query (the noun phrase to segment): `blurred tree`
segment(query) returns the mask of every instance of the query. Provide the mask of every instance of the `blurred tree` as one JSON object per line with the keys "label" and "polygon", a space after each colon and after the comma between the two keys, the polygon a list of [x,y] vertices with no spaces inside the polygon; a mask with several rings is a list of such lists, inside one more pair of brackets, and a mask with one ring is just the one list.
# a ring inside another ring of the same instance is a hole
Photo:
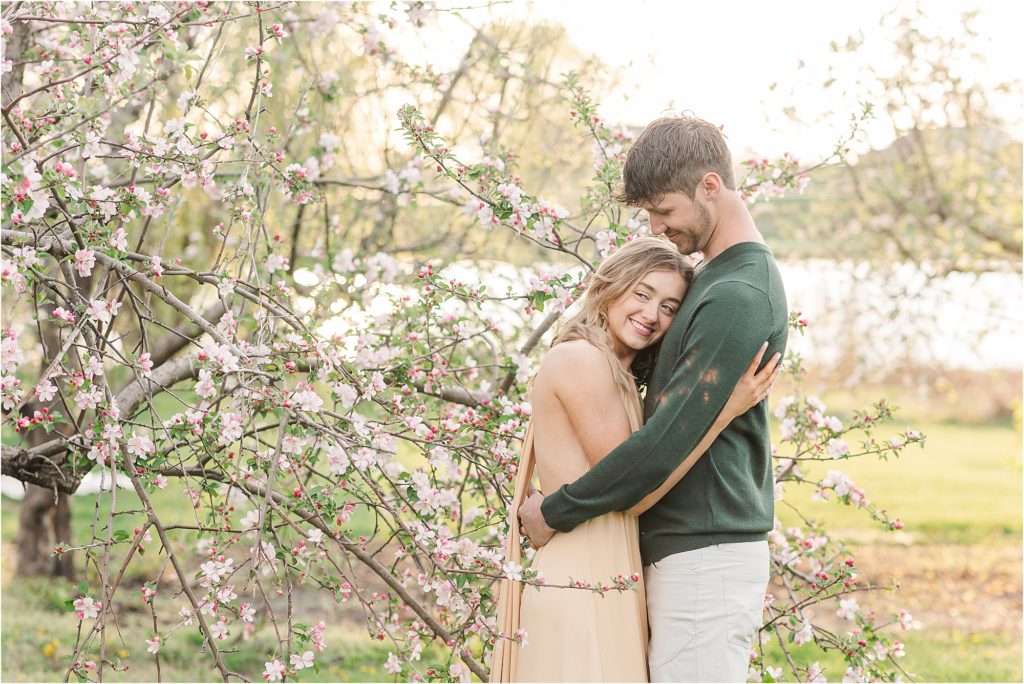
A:
{"label": "blurred tree", "polygon": [[[806,193],[755,207],[756,220],[787,258],[826,258],[849,273],[850,295],[829,304],[828,316],[849,332],[834,370],[849,383],[895,379],[927,390],[945,374],[949,361],[929,345],[947,308],[926,303],[944,301],[976,285],[986,272],[1021,272],[1022,243],[1022,143],[1013,133],[1020,120],[1006,120],[999,112],[1018,111],[1001,105],[1020,96],[1020,82],[993,83],[984,52],[984,40],[976,28],[978,11],[964,12],[961,31],[953,34],[933,24],[921,5],[907,11],[891,13],[884,18],[878,36],[851,35],[845,42],[832,42],[834,57],[820,86],[833,102],[866,102],[873,119],[865,128],[879,140],[891,141],[883,147],[865,150],[861,134],[840,146],[841,163],[818,169]],[[888,44],[892,56],[882,64],[869,64],[863,48],[868,40]],[[1005,324],[1001,317],[986,313],[997,304],[977,297],[970,314],[988,317],[988,329]],[[881,340],[881,325],[898,340],[898,349]],[[788,112],[797,121],[808,115],[796,106]],[[807,98],[792,92],[787,97],[797,103]]]}
{"label": "blurred tree", "polygon": [[[1021,144],[1010,132],[1015,122],[1003,120],[993,101],[1020,93],[1020,82],[993,84],[985,80],[989,71],[976,25],[977,10],[962,14],[962,33],[952,36],[930,25],[921,5],[904,15],[891,13],[882,23],[892,49],[891,59],[882,66],[866,64],[861,51],[866,38],[858,34],[831,46],[836,58],[822,86],[832,101],[872,102],[873,132],[892,144],[855,155],[856,140],[846,146],[847,162],[819,171],[807,193],[759,209],[765,225],[792,240],[794,256],[830,256],[840,253],[885,268],[899,262],[916,262],[933,278],[955,271],[1020,270],[1022,245]],[[854,80],[838,76],[854,61]]]}

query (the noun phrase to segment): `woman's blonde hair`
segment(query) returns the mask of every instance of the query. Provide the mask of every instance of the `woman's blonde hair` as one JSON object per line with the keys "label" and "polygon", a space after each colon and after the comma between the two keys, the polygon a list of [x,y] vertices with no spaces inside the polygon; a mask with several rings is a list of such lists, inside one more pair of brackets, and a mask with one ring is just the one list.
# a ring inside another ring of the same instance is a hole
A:
{"label": "woman's blonde hair", "polygon": [[635,391],[637,387],[637,370],[639,366],[647,367],[656,353],[656,345],[644,350],[633,364],[634,374],[625,371],[614,352],[612,340],[608,331],[607,310],[612,303],[636,286],[646,274],[656,271],[678,272],[687,284],[692,280],[694,267],[688,258],[680,254],[674,245],[658,238],[645,237],[635,239],[619,248],[602,262],[591,278],[583,297],[581,310],[563,324],[553,341],[552,346],[572,340],[585,340],[604,352],[608,357],[616,382],[625,389]]}

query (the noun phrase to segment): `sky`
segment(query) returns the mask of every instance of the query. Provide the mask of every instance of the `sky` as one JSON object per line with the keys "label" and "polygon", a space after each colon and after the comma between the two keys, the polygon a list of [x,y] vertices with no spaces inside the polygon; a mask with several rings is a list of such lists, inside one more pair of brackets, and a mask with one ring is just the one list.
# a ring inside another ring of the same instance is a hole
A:
{"label": "sky", "polygon": [[[757,2],[753,0],[722,0],[707,2],[688,0],[534,0],[513,0],[496,10],[522,17],[564,24],[573,43],[584,52],[597,55],[610,67],[621,69],[623,86],[614,92],[596,93],[603,115],[612,123],[642,126],[668,108],[685,109],[724,126],[735,154],[743,156],[750,152],[772,156],[788,151],[807,161],[823,157],[847,129],[849,117],[858,107],[857,101],[823,97],[826,64],[835,62],[830,53],[831,41],[845,42],[848,35],[862,30],[868,40],[839,79],[852,79],[861,63],[885,67],[889,48],[879,28],[880,19],[894,9],[911,11],[913,3],[890,0]],[[983,37],[981,47],[989,67],[979,78],[991,81],[1022,78],[1024,59],[1019,27],[1024,26],[1024,4],[1018,0],[926,0],[929,20],[948,36],[961,32],[960,12],[978,6],[982,11],[976,25]],[[1015,98],[1001,104],[1004,115],[1010,117],[1017,137],[1021,137],[1021,106],[1019,90]],[[794,103],[812,125],[791,123],[782,111]],[[884,132],[879,128],[868,132],[873,147],[887,145]],[[460,52],[466,43],[460,40],[448,44]]]}

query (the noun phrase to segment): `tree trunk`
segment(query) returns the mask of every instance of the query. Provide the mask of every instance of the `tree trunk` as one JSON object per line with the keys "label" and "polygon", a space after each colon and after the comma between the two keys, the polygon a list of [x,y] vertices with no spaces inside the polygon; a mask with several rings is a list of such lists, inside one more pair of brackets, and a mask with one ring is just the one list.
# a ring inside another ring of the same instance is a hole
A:
{"label": "tree trunk", "polygon": [[[71,554],[66,554],[59,559],[51,555],[58,542],[72,543],[70,501],[68,495],[49,490],[26,483],[26,492],[19,511],[19,528],[16,539],[18,553],[16,571],[17,575],[36,575],[61,576],[72,580],[74,573]],[[27,37],[26,26],[17,20],[13,25],[13,31],[5,41],[4,57],[14,61],[15,67],[3,76],[1,85],[2,99],[5,104],[21,93],[24,68],[23,54]],[[29,440],[33,446],[49,437],[38,430],[32,432]]]}
{"label": "tree trunk", "polygon": [[71,543],[71,518],[70,497],[66,494],[56,492],[26,483],[26,492],[19,512],[19,529],[16,541],[17,549],[17,561],[16,574],[20,576],[33,575],[59,576],[74,581],[74,570],[71,552],[57,558],[51,554],[58,542]]}

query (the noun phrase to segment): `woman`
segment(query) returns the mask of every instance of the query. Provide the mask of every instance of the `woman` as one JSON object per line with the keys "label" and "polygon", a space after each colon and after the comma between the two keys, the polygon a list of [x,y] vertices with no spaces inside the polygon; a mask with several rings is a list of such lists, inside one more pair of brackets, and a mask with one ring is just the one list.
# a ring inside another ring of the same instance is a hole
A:
{"label": "woman", "polygon": [[[692,265],[673,245],[655,238],[639,238],[622,247],[601,264],[587,290],[581,311],[564,325],[536,373],[530,395],[533,415],[524,443],[514,498],[509,510],[516,511],[527,494],[535,463],[543,491],[552,491],[577,478],[641,426],[642,411],[637,378],[643,367],[649,368],[658,343],[671,323],[694,271]],[[495,645],[490,681],[647,681],[647,625],[636,517],[676,484],[730,421],[763,399],[777,374],[777,356],[758,374],[754,374],[762,354],[757,355],[707,436],[663,485],[627,513],[611,513],[586,522],[568,533],[558,534],[534,556],[533,565],[552,586],[579,581],[606,586],[617,576],[640,578],[636,591],[608,591],[603,596],[583,589],[523,587],[521,583],[502,580],[497,629],[511,637],[521,628],[526,634],[526,645],[500,638]],[[521,560],[520,534],[512,525],[505,560],[517,563]],[[595,412],[604,418],[602,430],[578,430],[573,427]]]}

